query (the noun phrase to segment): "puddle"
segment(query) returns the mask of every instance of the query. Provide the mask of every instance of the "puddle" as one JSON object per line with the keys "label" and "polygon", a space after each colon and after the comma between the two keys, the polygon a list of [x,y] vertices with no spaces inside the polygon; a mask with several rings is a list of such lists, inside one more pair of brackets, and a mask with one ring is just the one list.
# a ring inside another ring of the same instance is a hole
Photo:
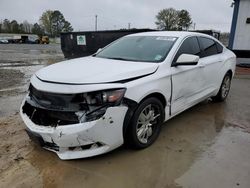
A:
{"label": "puddle", "polygon": [[16,111],[21,103],[21,101],[25,94],[28,88],[30,78],[35,72],[44,67],[55,62],[57,62],[57,60],[44,60],[40,61],[35,61],[31,63],[32,64],[28,66],[26,62],[25,66],[20,65],[16,66],[15,62],[13,66],[9,62],[10,66],[6,67],[1,67],[0,65],[0,76],[1,74],[0,82],[1,80],[0,87],[0,117],[4,115],[10,115],[11,113]]}
{"label": "puddle", "polygon": [[250,169],[249,157],[250,151],[249,144],[250,146],[250,137],[249,133],[246,133],[236,127],[224,127],[221,133],[216,137],[215,142],[211,147],[206,150],[198,160],[179,178],[176,181],[177,184],[182,187],[204,187],[202,188],[220,187],[224,188],[231,187],[249,187],[250,185],[249,177]]}
{"label": "puddle", "polygon": [[53,45],[44,46],[42,45],[0,45],[0,99],[0,117],[4,115],[9,115],[19,109],[19,105],[28,88],[29,79],[36,71],[48,65],[64,60],[59,46]]}

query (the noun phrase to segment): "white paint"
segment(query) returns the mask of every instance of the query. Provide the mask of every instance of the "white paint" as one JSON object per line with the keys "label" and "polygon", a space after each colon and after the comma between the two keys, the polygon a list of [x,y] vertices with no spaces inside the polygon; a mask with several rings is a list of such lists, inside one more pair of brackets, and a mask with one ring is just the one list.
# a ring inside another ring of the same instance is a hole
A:
{"label": "white paint", "polygon": [[246,20],[248,18],[250,18],[250,0],[240,0],[239,10],[238,15],[236,27],[235,36],[233,46],[233,50],[250,50],[250,26],[249,22],[247,25]]}
{"label": "white paint", "polygon": [[200,61],[199,60],[199,56],[187,54],[183,54],[178,57],[180,58],[178,58],[176,63],[178,64],[179,63],[188,63],[186,64],[196,62]]}
{"label": "white paint", "polygon": [[140,76],[154,72],[157,68],[159,64],[153,63],[146,63],[132,62],[116,60],[100,58],[89,56],[90,57],[85,57],[66,61],[54,64],[42,69],[36,73],[37,77],[45,81],[49,81],[62,83],[81,84],[98,83],[98,84],[102,83],[113,82],[127,79]]}
{"label": "white paint", "polygon": [[[59,151],[50,150],[58,154],[61,159],[71,159],[88,157],[96,155],[110,151],[122,145],[123,143],[123,130],[122,132],[123,124],[123,120],[127,111],[127,107],[123,106],[118,107],[109,107],[104,115],[105,119],[102,118],[98,120],[94,121],[76,124],[55,127],[51,127],[39,125],[34,124],[28,117],[26,114],[22,113],[22,109],[20,114],[28,129],[41,135],[45,142],[51,142],[51,140],[60,147]],[[104,144],[104,146],[96,149],[92,149],[76,151],[72,151],[67,148],[72,147],[85,145],[94,143],[96,142],[100,142]],[[109,118],[112,117],[113,123],[110,123]]]}
{"label": "white paint", "polygon": [[[189,36],[200,36],[213,38],[203,34],[184,32],[147,32],[149,33],[134,34],[132,35],[169,36],[178,38],[164,61],[160,63],[153,63],[131,62],[91,57],[82,58],[66,61],[53,65],[47,67],[38,72],[32,77],[31,82],[34,87],[39,90],[48,92],[68,94],[73,93],[81,93],[100,90],[119,88],[126,88],[125,97],[139,103],[147,96],[153,93],[158,93],[162,94],[167,102],[165,109],[165,121],[173,117],[188,108],[209,97],[216,95],[221,85],[224,76],[228,70],[235,71],[236,57],[232,52],[224,47],[223,53],[199,59],[197,65],[170,67],[176,53],[183,41]],[[88,157],[107,152],[120,146],[123,142],[123,122],[127,111],[127,107],[122,105],[116,107],[108,108],[104,116],[106,119],[111,117],[115,123],[111,124],[101,118],[95,121],[65,126],[49,127],[45,127],[41,125],[36,125],[21,111],[21,115],[28,129],[41,135],[45,141],[51,142],[51,138],[61,149],[57,153],[61,159],[68,159]],[[85,145],[96,142],[101,142],[105,144],[103,147],[85,150],[69,151],[68,147]],[[144,77],[124,83],[106,83],[140,76],[150,73],[154,73]],[[169,115],[170,104],[172,111],[172,116]],[[173,84],[173,89],[171,92],[171,76]],[[195,59],[186,56],[185,60]],[[61,83],[50,83],[52,81]],[[46,82],[40,80],[40,79],[48,81]],[[170,101],[172,93],[172,101]]]}

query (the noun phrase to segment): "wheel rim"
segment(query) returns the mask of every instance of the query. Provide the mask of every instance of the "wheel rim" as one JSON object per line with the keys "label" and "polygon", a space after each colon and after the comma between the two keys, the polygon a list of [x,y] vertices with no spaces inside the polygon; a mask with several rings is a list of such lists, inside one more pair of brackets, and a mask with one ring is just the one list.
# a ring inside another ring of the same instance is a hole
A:
{"label": "wheel rim", "polygon": [[160,115],[159,111],[157,107],[151,104],[147,106],[141,111],[141,112],[137,121],[136,131],[137,137],[140,142],[144,144],[148,143],[148,142],[156,130],[156,127],[158,123],[158,120],[157,120]]}
{"label": "wheel rim", "polygon": [[225,78],[222,85],[222,92],[221,93],[223,98],[224,98],[228,95],[230,88],[230,79],[228,76],[226,77]]}

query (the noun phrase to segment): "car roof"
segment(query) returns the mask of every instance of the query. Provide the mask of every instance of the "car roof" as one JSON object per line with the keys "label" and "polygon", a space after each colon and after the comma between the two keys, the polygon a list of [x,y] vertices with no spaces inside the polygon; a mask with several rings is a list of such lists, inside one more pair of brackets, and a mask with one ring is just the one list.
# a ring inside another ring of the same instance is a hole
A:
{"label": "car roof", "polygon": [[137,33],[129,35],[127,36],[169,36],[173,37],[184,38],[188,36],[203,36],[207,37],[212,38],[212,37],[206,34],[199,33],[195,32],[181,31],[155,31],[153,32],[147,32]]}

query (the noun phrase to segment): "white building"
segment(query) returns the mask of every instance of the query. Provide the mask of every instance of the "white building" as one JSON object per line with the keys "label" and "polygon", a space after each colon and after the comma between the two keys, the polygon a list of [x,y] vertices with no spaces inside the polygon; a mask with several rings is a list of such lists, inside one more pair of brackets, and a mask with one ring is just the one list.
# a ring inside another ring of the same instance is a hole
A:
{"label": "white building", "polygon": [[229,44],[229,48],[233,50],[236,54],[240,56],[243,54],[249,54],[246,56],[250,56],[250,0],[234,0],[234,9],[232,23],[230,35]]}

